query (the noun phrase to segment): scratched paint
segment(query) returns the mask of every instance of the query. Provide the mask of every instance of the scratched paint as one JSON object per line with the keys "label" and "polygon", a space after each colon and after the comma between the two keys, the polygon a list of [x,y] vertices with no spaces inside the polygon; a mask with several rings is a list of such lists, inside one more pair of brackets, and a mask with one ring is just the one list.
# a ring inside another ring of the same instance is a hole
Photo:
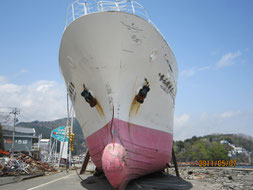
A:
{"label": "scratched paint", "polygon": [[103,168],[105,172],[117,170],[120,169],[121,171],[126,164],[126,157],[127,157],[125,148],[121,145],[117,143],[111,143],[107,145],[104,150],[103,153],[102,157],[104,158],[102,160],[103,164]]}

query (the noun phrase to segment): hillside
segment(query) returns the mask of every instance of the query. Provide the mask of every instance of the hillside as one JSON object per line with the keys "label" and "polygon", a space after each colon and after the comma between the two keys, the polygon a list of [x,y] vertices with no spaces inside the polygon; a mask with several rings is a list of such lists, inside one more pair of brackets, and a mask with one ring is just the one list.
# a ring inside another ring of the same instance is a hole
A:
{"label": "hillside", "polygon": [[[34,128],[36,132],[36,136],[42,134],[42,138],[49,139],[52,130],[60,126],[65,126],[67,122],[67,119],[66,118],[60,119],[52,121],[39,121],[25,122],[21,122],[16,125],[28,128]],[[84,138],[79,122],[75,119],[74,118],[73,129],[74,134],[75,132],[74,150],[74,154],[78,154],[82,153],[86,150],[86,146]]]}
{"label": "hillside", "polygon": [[[187,161],[210,160],[226,160],[235,159],[240,162],[249,162],[249,157],[253,157],[253,138],[249,136],[241,134],[213,134],[208,136],[198,137],[194,136],[190,139],[187,139],[183,141],[178,141],[174,142],[174,149],[177,156],[177,160],[183,162]],[[245,151],[241,153],[236,152],[232,155],[228,156],[228,153],[234,150],[233,146],[242,148]],[[227,143],[223,144],[219,143],[224,139]]]}

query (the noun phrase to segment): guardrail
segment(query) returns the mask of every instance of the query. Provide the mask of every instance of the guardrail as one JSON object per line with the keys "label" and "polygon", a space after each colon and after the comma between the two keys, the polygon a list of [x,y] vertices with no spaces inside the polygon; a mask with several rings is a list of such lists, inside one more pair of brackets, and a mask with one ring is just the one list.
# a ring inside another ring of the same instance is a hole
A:
{"label": "guardrail", "polygon": [[130,0],[126,0],[118,1],[120,0],[112,1],[107,1],[87,0],[77,0],[68,6],[67,11],[67,13],[65,29],[67,28],[67,26],[75,20],[82,16],[97,12],[110,11],[119,11],[131,13],[139,16],[145,19],[155,27],[157,31],[161,33],[159,30],[150,19],[145,8],[137,2],[135,1]]}

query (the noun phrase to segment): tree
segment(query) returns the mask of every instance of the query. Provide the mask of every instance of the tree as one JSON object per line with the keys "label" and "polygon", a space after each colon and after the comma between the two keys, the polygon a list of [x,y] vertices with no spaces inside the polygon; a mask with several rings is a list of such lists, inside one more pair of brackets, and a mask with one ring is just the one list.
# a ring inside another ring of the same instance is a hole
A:
{"label": "tree", "polygon": [[223,139],[226,140],[230,143],[232,144],[233,142],[231,138],[227,137]]}
{"label": "tree", "polygon": [[176,154],[180,152],[181,152],[184,147],[184,142],[182,141],[177,141],[172,144],[174,144],[173,147],[174,145],[174,150]]}
{"label": "tree", "polygon": [[184,142],[182,141],[178,141],[176,144],[180,150],[181,149],[184,148]]}
{"label": "tree", "polygon": [[199,139],[195,136],[193,136],[192,139],[193,142],[198,140]]}
{"label": "tree", "polygon": [[10,122],[10,116],[9,112],[8,114],[4,112],[1,112],[0,115],[0,124],[8,124],[6,123]]}
{"label": "tree", "polygon": [[211,160],[228,160],[228,152],[223,145],[217,142],[218,143],[213,143],[210,148],[209,151],[210,149],[210,156]]}

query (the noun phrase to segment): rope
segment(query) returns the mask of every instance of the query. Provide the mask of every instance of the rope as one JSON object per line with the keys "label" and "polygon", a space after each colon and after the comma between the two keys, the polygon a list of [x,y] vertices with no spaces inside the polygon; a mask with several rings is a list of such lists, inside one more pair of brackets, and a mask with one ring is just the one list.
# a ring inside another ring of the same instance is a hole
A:
{"label": "rope", "polygon": [[76,173],[81,180],[82,181],[83,181],[85,180],[81,178],[81,177],[77,171],[79,169],[76,169]]}

